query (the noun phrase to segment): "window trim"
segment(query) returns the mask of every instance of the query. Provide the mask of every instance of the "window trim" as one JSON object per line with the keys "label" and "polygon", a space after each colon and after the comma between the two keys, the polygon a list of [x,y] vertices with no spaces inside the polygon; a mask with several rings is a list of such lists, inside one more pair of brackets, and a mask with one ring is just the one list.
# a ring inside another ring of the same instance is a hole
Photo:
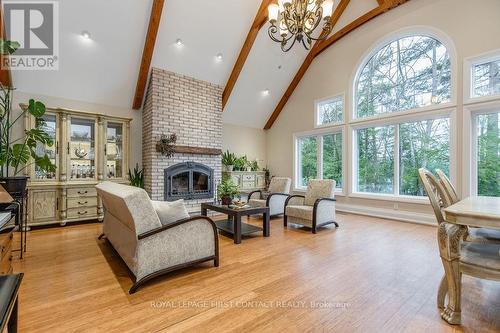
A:
{"label": "window trim", "polygon": [[299,168],[300,164],[299,159],[300,158],[298,141],[303,138],[313,137],[317,137],[318,142],[317,147],[317,179],[322,179],[323,167],[322,169],[323,153],[322,149],[323,145],[323,141],[322,136],[330,134],[341,134],[342,138],[342,188],[335,188],[335,195],[345,196],[346,180],[345,174],[346,162],[346,132],[343,125],[336,124],[338,125],[303,132],[293,133],[293,191],[298,192],[305,192],[308,187],[299,185]]}
{"label": "window trim", "polygon": [[[335,126],[344,124],[346,120],[346,109],[345,104],[346,106],[345,92],[342,92],[337,94],[315,100],[314,103],[314,128],[330,128]],[[342,118],[340,122],[329,123],[325,124],[319,124],[319,104],[325,102],[335,99],[340,97],[342,101]]]}
{"label": "window trim", "polygon": [[[374,42],[363,54],[356,65],[351,77],[351,83],[349,91],[349,98],[352,105],[349,111],[348,119],[349,123],[380,118],[388,118],[400,113],[412,113],[423,110],[428,111],[456,106],[457,102],[457,55],[455,46],[451,38],[442,31],[433,27],[417,25],[402,28],[386,35]],[[445,46],[449,54],[451,69],[451,74],[450,101],[445,103],[428,105],[420,108],[412,109],[396,112],[382,114],[369,117],[361,118],[356,117],[357,106],[356,103],[357,83],[362,70],[371,58],[375,54],[388,44],[394,41],[402,38],[416,36],[426,36],[435,39]]]}
{"label": "window trim", "polygon": [[473,96],[473,67],[476,65],[486,63],[491,61],[500,60],[500,49],[496,49],[481,54],[470,57],[464,58],[463,71],[463,100],[464,104],[478,103],[496,100],[500,98],[500,93],[484,96]]}
{"label": "window trim", "polygon": [[464,153],[462,157],[463,166],[462,187],[462,192],[463,196],[476,196],[478,188],[477,179],[477,144],[476,121],[476,116],[481,115],[500,112],[500,96],[497,96],[495,101],[489,101],[467,105],[464,105],[463,120],[463,139]]}

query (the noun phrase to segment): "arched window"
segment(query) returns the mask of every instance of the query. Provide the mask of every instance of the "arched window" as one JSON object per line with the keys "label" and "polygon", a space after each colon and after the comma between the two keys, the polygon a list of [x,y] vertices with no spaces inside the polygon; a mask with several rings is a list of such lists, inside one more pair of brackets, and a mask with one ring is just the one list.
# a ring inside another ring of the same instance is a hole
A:
{"label": "arched window", "polygon": [[413,109],[435,104],[449,102],[451,95],[451,66],[449,54],[445,46],[434,38],[422,35],[413,35],[396,39],[377,50],[364,64],[359,72],[355,85],[355,117],[360,118],[375,116],[381,114]]}

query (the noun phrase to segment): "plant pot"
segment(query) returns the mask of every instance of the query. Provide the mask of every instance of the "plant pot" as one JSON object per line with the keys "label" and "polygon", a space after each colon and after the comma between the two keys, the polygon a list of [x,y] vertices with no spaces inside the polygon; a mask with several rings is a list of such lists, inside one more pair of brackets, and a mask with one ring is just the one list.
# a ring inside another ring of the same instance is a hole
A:
{"label": "plant pot", "polygon": [[234,167],[234,165],[226,165],[225,168],[226,166],[226,171],[231,172],[233,171]]}
{"label": "plant pot", "polygon": [[221,204],[224,205],[230,205],[232,201],[232,198],[229,196],[222,196],[221,200]]}
{"label": "plant pot", "polygon": [[30,177],[24,176],[15,176],[11,177],[1,177],[0,179],[0,183],[7,192],[12,195],[19,196],[24,196],[25,192],[26,192],[27,182],[29,178]]}

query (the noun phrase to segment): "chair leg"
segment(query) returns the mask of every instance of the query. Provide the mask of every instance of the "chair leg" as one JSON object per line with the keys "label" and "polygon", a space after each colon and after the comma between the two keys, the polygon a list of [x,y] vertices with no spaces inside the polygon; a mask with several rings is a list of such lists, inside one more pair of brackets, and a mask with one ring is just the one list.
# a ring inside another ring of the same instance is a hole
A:
{"label": "chair leg", "polygon": [[103,233],[98,236],[98,240],[100,240],[106,235]]}
{"label": "chair leg", "polygon": [[316,234],[317,231],[315,226],[313,227],[312,228],[312,233],[315,234]]}
{"label": "chair leg", "polygon": [[339,226],[339,224],[335,221],[333,221],[334,224],[337,229]]}
{"label": "chair leg", "polygon": [[287,227],[287,217],[285,214],[283,219],[284,223],[284,227]]}
{"label": "chair leg", "polygon": [[445,274],[441,279],[438,291],[437,300],[437,305],[439,309],[444,309],[445,307],[445,300],[448,290],[448,286]]}
{"label": "chair leg", "polygon": [[218,256],[215,260],[214,258],[214,267],[219,267],[219,260]]}

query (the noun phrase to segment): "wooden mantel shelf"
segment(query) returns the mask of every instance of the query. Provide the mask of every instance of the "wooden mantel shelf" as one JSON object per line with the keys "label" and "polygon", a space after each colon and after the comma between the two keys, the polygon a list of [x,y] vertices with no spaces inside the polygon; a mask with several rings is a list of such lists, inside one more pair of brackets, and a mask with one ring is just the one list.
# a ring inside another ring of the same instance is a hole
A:
{"label": "wooden mantel shelf", "polygon": [[174,149],[176,153],[199,154],[208,155],[221,155],[223,150],[219,149],[211,148],[197,147],[187,146],[175,145]]}

